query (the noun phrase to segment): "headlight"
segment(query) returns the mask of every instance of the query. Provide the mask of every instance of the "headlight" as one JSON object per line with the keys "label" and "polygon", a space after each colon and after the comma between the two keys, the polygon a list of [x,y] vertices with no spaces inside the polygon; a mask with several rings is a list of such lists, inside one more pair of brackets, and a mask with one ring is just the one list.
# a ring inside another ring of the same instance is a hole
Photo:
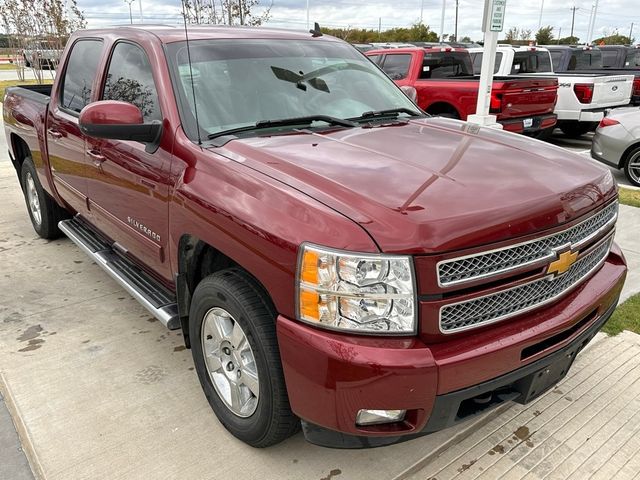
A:
{"label": "headlight", "polygon": [[297,314],[300,320],[330,329],[350,330],[359,333],[396,334],[414,334],[416,330],[416,300],[414,276],[411,257],[379,254],[363,254],[339,251],[306,244],[300,248],[298,268]]}

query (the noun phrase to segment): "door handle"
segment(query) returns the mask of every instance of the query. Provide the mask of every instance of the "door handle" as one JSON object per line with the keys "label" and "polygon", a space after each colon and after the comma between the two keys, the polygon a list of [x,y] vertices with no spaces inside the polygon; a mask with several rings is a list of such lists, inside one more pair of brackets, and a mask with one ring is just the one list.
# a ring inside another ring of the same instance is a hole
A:
{"label": "door handle", "polygon": [[101,167],[102,163],[106,160],[106,158],[96,150],[91,149],[86,152],[91,158],[93,162],[96,167]]}
{"label": "door handle", "polygon": [[62,138],[62,133],[54,129],[51,128],[47,130],[50,136],[55,140]]}

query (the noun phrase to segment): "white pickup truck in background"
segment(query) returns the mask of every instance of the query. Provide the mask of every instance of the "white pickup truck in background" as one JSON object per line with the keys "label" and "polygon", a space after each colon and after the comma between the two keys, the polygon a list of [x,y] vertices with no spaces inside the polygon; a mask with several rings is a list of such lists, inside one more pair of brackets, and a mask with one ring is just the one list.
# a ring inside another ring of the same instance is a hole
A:
{"label": "white pickup truck in background", "polygon": [[[606,109],[627,105],[631,99],[634,75],[620,75],[568,73],[554,73],[550,54],[547,49],[538,47],[516,47],[509,45],[498,45],[494,70],[494,74],[500,76],[531,75],[556,77],[559,83],[558,96],[555,112],[558,117],[558,126],[567,136],[576,137],[596,128],[597,124],[604,116]],[[474,67],[474,73],[479,73],[483,52],[483,48],[468,48]],[[542,136],[548,135],[552,132],[542,132]]]}

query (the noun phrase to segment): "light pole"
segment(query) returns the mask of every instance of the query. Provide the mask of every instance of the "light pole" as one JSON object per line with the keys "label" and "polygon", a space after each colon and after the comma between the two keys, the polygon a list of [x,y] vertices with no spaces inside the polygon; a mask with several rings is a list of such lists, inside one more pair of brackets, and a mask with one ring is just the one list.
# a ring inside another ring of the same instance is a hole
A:
{"label": "light pole", "polygon": [[143,23],[144,23],[143,14],[142,4],[142,0],[139,0],[139,4],[140,18],[140,22]]}
{"label": "light pole", "polygon": [[310,4],[309,0],[306,1],[307,19],[307,29],[310,29]]}
{"label": "light pole", "polygon": [[422,26],[423,22],[424,4],[424,0],[421,1],[420,19],[420,23]]}
{"label": "light pole", "polygon": [[538,30],[540,30],[541,29],[543,12],[544,4],[544,0],[541,0],[541,5],[539,19]]}
{"label": "light pole", "polygon": [[136,0],[124,0],[126,4],[127,2],[129,6],[130,19],[130,23],[133,24],[132,15],[132,3]]}
{"label": "light pole", "polygon": [[457,43],[458,41],[458,22],[459,4],[459,0],[456,0],[455,11],[455,20],[454,39]]}
{"label": "light pole", "polygon": [[441,23],[440,26],[440,42],[442,43],[444,40],[444,22],[445,18],[446,0],[443,0],[442,3]]}

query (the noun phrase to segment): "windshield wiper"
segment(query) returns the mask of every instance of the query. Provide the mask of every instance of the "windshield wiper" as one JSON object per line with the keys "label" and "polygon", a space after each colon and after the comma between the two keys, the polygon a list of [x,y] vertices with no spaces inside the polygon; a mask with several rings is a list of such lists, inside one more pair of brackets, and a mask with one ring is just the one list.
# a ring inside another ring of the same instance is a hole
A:
{"label": "windshield wiper", "polygon": [[309,115],[311,116],[296,117],[283,119],[258,121],[254,124],[213,133],[208,136],[208,140],[219,139],[214,146],[222,146],[234,138],[236,134],[241,133],[265,129],[289,126],[309,126],[315,122],[324,122],[330,125],[341,126],[351,128],[359,125],[352,121],[326,115]]}
{"label": "windshield wiper", "polygon": [[354,120],[354,121],[371,119],[387,117],[398,117],[402,112],[412,117],[420,117],[424,115],[408,108],[401,107],[399,108],[390,109],[375,111],[368,111],[364,113],[358,117],[351,118],[348,120]]}

